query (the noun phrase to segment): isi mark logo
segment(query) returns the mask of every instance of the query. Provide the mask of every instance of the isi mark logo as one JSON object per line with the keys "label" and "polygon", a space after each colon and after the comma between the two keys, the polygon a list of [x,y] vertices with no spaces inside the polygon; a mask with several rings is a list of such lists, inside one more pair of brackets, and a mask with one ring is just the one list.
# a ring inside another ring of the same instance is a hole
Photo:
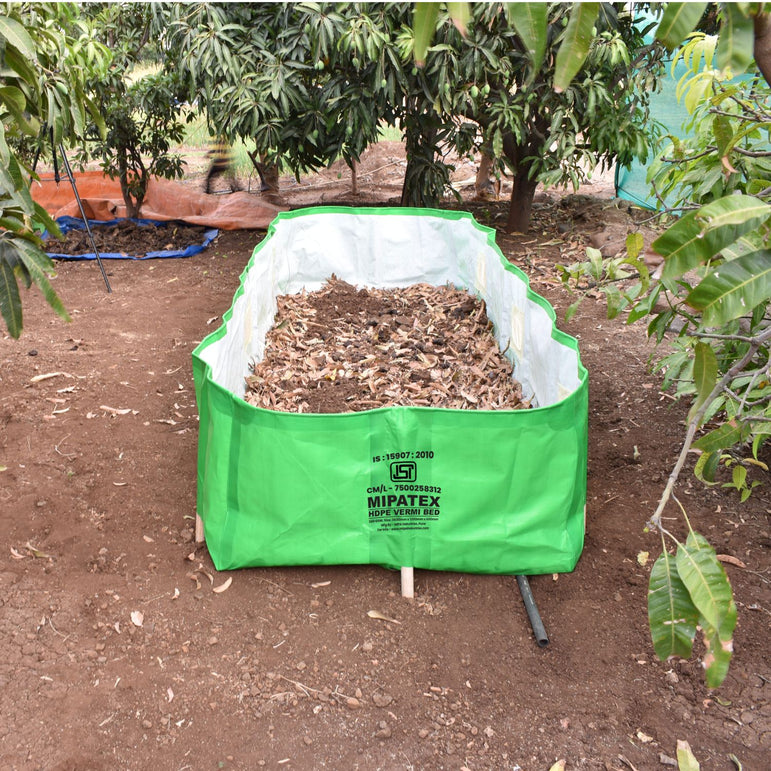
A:
{"label": "isi mark logo", "polygon": [[390,478],[392,482],[401,483],[411,483],[417,481],[417,464],[413,461],[398,461],[390,463]]}

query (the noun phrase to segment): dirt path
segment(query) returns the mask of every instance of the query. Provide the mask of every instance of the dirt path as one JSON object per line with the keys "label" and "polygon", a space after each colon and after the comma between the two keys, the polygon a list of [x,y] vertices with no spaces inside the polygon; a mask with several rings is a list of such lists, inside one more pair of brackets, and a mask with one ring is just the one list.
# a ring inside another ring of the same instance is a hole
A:
{"label": "dirt path", "polygon": [[[535,645],[513,577],[416,572],[416,600],[401,598],[398,574],[376,567],[257,569],[217,575],[205,550],[194,546],[197,431],[190,353],[229,306],[241,273],[261,232],[224,232],[205,252],[192,258],[108,264],[113,293],[108,295],[94,263],[60,262],[55,286],[74,320],[66,325],[33,292],[24,294],[25,331],[21,340],[0,339],[0,768],[24,770],[167,769],[450,769],[539,771],[564,758],[568,769],[651,769],[671,767],[678,739],[688,740],[704,769],[735,769],[731,753],[750,771],[765,769],[771,748],[769,629],[769,498],[766,486],[742,506],[730,492],[686,483],[681,497],[698,529],[723,553],[740,558],[746,568],[727,565],[739,608],[735,658],[725,685],[713,694],[705,688],[697,663],[654,661],[646,627],[645,610],[649,565],[638,564],[639,552],[660,553],[660,541],[643,530],[679,447],[685,410],[658,392],[658,379],[646,373],[649,348],[643,329],[605,320],[601,306],[587,303],[564,329],[577,337],[590,376],[589,501],[585,551],[574,573],[530,580],[552,642],[544,650]],[[605,218],[603,203],[576,210],[544,196],[536,206],[536,228],[529,236],[498,236],[504,253],[531,276],[533,286],[563,312],[571,300],[558,285],[553,266],[580,253],[583,236]],[[504,217],[504,203],[477,204],[477,217],[494,225]],[[366,616],[371,608],[399,621],[398,625]],[[214,592],[227,578],[234,579],[226,592]]]}

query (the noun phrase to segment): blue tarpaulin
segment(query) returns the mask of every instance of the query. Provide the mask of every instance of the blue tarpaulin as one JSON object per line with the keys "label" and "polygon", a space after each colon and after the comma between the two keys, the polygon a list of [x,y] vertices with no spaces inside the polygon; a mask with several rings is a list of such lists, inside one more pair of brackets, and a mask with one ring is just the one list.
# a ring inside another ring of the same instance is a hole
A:
{"label": "blue tarpaulin", "polygon": [[[180,248],[149,252],[143,255],[130,255],[125,253],[111,252],[99,252],[99,256],[103,259],[123,259],[140,260],[156,258],[166,258],[189,257],[199,253],[215,239],[219,233],[218,229],[211,228],[204,231],[202,243],[191,244],[184,248]],[[85,230],[85,224],[83,219],[69,216],[63,216],[55,219],[63,235],[72,230]],[[187,225],[178,221],[164,221],[136,218],[128,220],[140,226],[153,226],[165,228],[171,226]],[[78,260],[95,260],[97,255],[93,252],[75,255],[48,251],[48,256],[55,259]],[[113,226],[126,221],[125,219],[116,219],[108,221],[88,220],[88,224],[92,231],[101,227]],[[45,241],[50,235],[46,231],[43,235]],[[55,248],[56,240],[52,239],[51,246]]]}

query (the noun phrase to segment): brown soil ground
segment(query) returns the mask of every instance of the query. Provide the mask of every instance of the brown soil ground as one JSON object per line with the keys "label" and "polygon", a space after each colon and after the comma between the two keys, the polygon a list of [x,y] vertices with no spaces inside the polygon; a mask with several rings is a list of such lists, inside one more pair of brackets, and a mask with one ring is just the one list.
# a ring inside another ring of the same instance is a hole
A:
{"label": "brown soil ground", "polygon": [[[649,564],[638,563],[639,552],[660,553],[660,538],[644,531],[681,444],[686,407],[659,393],[659,379],[646,368],[651,349],[643,328],[605,319],[602,303],[588,301],[563,329],[577,337],[590,377],[588,512],[585,550],[573,574],[534,576],[530,582],[551,640],[547,648],[537,648],[513,577],[416,571],[416,599],[401,598],[398,574],[376,566],[251,569],[219,575],[194,537],[197,431],[190,353],[226,311],[261,231],[226,231],[204,252],[190,259],[109,262],[110,294],[93,262],[59,262],[54,285],[73,319],[69,325],[58,319],[35,290],[24,294],[25,330],[20,341],[0,337],[0,769],[73,771],[125,769],[361,769],[544,770],[563,759],[567,769],[655,769],[673,766],[678,740],[688,740],[703,769],[768,769],[771,731],[769,478],[743,505],[729,489],[705,489],[686,473],[678,491],[693,523],[717,549],[745,565],[726,564],[740,612],[728,680],[717,692],[706,689],[698,661],[658,662],[653,656],[645,619]],[[500,247],[557,309],[560,320],[572,299],[560,286],[554,265],[579,259],[586,243],[611,221],[629,224],[627,210],[613,205],[607,185],[597,184],[580,196],[538,195],[531,233],[498,236]],[[284,202],[292,206],[324,202],[381,203],[398,197],[403,166],[397,149],[386,145],[361,165],[358,197],[351,197],[347,171],[334,168],[302,184],[285,182]],[[483,223],[497,226],[506,218],[505,202],[466,203]],[[399,624],[367,616],[373,608]],[[683,532],[676,510],[670,525]]]}

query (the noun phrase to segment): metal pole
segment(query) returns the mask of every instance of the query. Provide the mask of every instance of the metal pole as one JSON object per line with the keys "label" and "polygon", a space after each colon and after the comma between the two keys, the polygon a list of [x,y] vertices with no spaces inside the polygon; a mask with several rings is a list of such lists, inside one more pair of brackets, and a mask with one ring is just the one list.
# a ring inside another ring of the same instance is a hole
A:
{"label": "metal pole", "polygon": [[95,254],[108,293],[112,293],[112,290],[102,262],[101,257],[94,240],[84,209],[70,165],[65,153],[64,146],[60,142],[59,149],[66,172],[71,184],[88,236]]}
{"label": "metal pole", "polygon": [[550,643],[547,635],[531,590],[528,579],[525,575],[517,575],[516,578],[530,623],[537,643],[539,647],[545,647]]}

